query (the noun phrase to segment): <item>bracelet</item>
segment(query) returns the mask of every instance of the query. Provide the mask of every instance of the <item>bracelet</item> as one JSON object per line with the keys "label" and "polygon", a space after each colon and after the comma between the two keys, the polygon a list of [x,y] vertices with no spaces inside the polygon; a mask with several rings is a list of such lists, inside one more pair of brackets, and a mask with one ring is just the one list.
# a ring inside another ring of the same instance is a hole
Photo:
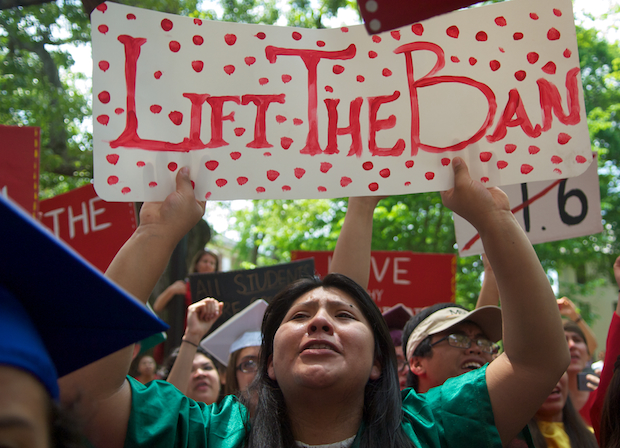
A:
{"label": "bracelet", "polygon": [[579,317],[573,322],[577,324],[578,323],[582,320],[582,316],[580,314]]}
{"label": "bracelet", "polygon": [[184,338],[182,338],[182,342],[185,342],[189,344],[194,346],[194,347],[198,348],[198,345]]}

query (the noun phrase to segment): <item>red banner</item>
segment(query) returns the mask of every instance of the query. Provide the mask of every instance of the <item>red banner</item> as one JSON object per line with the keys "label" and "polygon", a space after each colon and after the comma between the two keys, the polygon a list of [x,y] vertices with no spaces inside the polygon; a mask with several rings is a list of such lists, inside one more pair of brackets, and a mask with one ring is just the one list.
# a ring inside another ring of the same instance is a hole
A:
{"label": "red banner", "polygon": [[113,258],[121,247],[131,235],[136,227],[136,217],[133,203],[106,202],[97,196],[91,184],[85,186],[40,202],[40,206],[42,217],[41,222],[72,247],[93,265],[103,272],[106,270]]}
{"label": "red banner", "polygon": [[0,167],[0,194],[10,197],[35,218],[38,210],[40,138],[40,129],[36,127],[0,126],[0,159],[2,163]]}
{"label": "red banner", "polygon": [[[456,256],[452,254],[439,254],[417,253],[406,251],[371,251],[371,265],[368,291],[381,310],[385,310],[400,303],[408,307],[415,313],[426,307],[439,302],[455,302],[455,282]],[[292,260],[314,257],[316,272],[322,276],[328,274],[333,252],[325,251],[291,251]]]}

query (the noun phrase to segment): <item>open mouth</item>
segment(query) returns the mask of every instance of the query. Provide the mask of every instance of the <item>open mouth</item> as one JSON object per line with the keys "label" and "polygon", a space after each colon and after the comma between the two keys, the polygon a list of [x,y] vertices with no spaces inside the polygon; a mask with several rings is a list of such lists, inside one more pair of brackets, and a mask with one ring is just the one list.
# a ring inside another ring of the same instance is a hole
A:
{"label": "open mouth", "polygon": [[333,344],[323,341],[312,341],[307,343],[303,346],[302,351],[315,350],[328,350],[334,352],[338,352],[334,346]]}
{"label": "open mouth", "polygon": [[479,363],[474,361],[469,361],[471,362],[467,362],[461,366],[462,369],[467,370],[472,370],[479,369],[483,365]]}

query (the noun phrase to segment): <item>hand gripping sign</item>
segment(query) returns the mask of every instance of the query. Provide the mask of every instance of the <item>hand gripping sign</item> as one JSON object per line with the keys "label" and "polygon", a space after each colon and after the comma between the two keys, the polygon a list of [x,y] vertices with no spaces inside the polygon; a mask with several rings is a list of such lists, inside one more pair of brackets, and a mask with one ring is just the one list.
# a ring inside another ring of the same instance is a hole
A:
{"label": "hand gripping sign", "polygon": [[93,77],[95,185],[98,195],[108,201],[162,200],[173,190],[177,170],[188,164],[197,198],[222,200],[245,198],[328,198],[371,194],[384,195],[445,190],[454,184],[450,160],[458,155],[468,163],[472,176],[490,186],[579,176],[591,161],[571,2],[567,0],[523,1],[501,3],[447,14],[388,33],[368,36],[363,26],[316,30],[205,21],[107,3],[102,4],[92,13],[94,73]]}

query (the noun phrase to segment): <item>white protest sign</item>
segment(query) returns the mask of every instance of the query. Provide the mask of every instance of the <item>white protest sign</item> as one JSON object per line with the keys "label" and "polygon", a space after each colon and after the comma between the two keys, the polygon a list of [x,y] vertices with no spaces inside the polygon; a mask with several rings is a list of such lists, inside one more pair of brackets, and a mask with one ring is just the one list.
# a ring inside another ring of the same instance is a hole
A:
{"label": "white protest sign", "polygon": [[[596,159],[596,155],[592,154],[593,161],[583,175],[569,179],[537,182],[503,186],[501,188],[507,195],[514,214],[532,244],[561,240],[598,233],[603,230],[600,200],[600,193]],[[460,256],[483,254],[484,249],[475,228],[457,214],[453,214],[456,238]]]}
{"label": "white protest sign", "polygon": [[443,190],[454,184],[450,161],[456,154],[466,159],[473,177],[491,186],[581,175],[591,160],[571,0],[519,0],[454,12],[387,33],[369,36],[362,25],[348,28],[318,30],[205,21],[105,2],[92,12],[95,190],[107,201],[163,200],[173,189],[178,168],[189,165],[197,199],[276,198],[328,198],[371,194],[384,195]]}

